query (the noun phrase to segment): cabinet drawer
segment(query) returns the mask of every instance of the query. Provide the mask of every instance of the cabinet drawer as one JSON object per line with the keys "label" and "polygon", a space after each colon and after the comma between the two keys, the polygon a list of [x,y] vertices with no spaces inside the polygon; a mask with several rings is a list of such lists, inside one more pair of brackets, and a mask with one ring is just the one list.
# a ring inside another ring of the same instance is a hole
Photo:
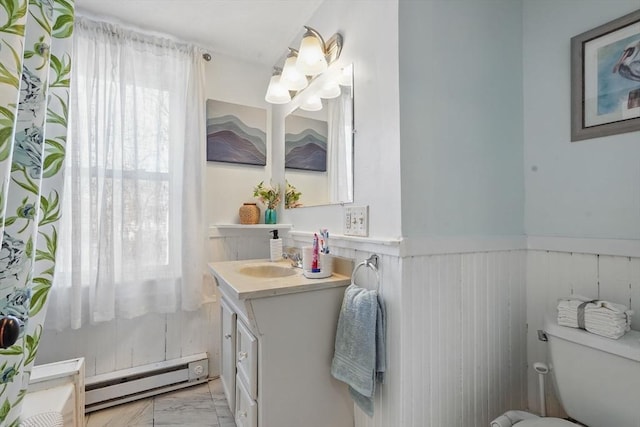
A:
{"label": "cabinet drawer", "polygon": [[236,362],[237,372],[239,380],[244,382],[244,385],[251,399],[256,401],[257,397],[257,340],[248,328],[242,321],[237,320],[237,344]]}
{"label": "cabinet drawer", "polygon": [[242,381],[239,377],[236,383],[236,405],[235,418],[237,427],[257,427],[257,404],[249,395]]}
{"label": "cabinet drawer", "polygon": [[234,413],[235,407],[235,401],[236,393],[235,389],[236,373],[236,314],[226,302],[223,298],[221,301],[221,330],[222,334],[221,341],[221,372],[220,376],[226,398],[227,398],[230,410]]}

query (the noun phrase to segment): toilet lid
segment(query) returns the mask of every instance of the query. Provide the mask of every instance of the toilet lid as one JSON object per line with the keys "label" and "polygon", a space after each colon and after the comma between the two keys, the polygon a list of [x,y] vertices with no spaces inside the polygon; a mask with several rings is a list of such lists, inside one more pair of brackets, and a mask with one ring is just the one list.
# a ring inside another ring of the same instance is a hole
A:
{"label": "toilet lid", "polygon": [[514,425],[516,427],[574,427],[579,426],[576,424],[563,419],[557,418],[552,418],[540,418],[524,420]]}

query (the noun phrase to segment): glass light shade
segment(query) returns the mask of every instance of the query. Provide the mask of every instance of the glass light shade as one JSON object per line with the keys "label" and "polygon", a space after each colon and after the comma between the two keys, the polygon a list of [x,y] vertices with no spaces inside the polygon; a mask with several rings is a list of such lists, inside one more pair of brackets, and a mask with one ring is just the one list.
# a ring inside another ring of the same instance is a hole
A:
{"label": "glass light shade", "polygon": [[337,82],[333,81],[328,81],[322,87],[318,94],[321,98],[328,99],[334,98],[338,97],[341,93],[340,87]]}
{"label": "glass light shade", "polygon": [[321,41],[311,32],[307,32],[303,38],[300,47],[296,64],[298,70],[305,75],[314,76],[323,72],[327,69],[328,65],[325,57],[324,48]]}
{"label": "glass light shade", "polygon": [[272,104],[284,104],[290,102],[291,98],[288,90],[281,84],[280,79],[280,75],[273,75],[270,80],[265,97],[266,101]]}
{"label": "glass light shade", "polygon": [[289,90],[294,91],[298,91],[303,89],[308,86],[308,82],[306,76],[299,71],[296,67],[296,55],[289,55],[286,60],[285,63],[280,80],[280,82],[283,86]]}
{"label": "glass light shade", "polygon": [[320,97],[314,95],[310,97],[299,107],[303,110],[308,111],[318,111],[322,109],[322,102],[320,98]]}

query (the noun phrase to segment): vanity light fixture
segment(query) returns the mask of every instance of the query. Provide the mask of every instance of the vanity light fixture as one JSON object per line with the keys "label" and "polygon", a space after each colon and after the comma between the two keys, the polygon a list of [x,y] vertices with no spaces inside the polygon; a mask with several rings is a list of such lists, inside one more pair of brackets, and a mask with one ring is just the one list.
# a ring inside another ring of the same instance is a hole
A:
{"label": "vanity light fixture", "polygon": [[288,89],[284,87],[281,81],[281,70],[275,66],[274,71],[269,83],[265,97],[265,99],[268,103],[275,104],[285,104],[291,101],[291,97]]}
{"label": "vanity light fixture", "polygon": [[341,91],[338,83],[334,80],[328,80],[323,86],[318,93],[321,98],[328,99],[335,98],[341,95]]}
{"label": "vanity light fixture", "polygon": [[308,26],[304,26],[305,30],[300,46],[296,63],[297,69],[302,73],[309,76],[315,76],[325,71],[332,62],[339,57],[342,47],[342,36],[338,33],[334,34],[326,43],[318,31]]}
{"label": "vanity light fixture", "polygon": [[[315,79],[318,75],[327,70],[328,66],[338,59],[342,49],[343,39],[340,33],[334,34],[326,43],[320,34],[313,28],[304,26],[305,30],[298,52],[290,47],[283,69],[275,68],[267,89],[265,100],[272,104],[285,104],[307,87],[311,80]],[[318,94],[313,96],[305,103],[307,108],[300,107],[309,111],[316,111],[322,109],[322,104],[319,97],[326,98],[333,98],[340,95],[340,89],[338,83],[327,83]]]}
{"label": "vanity light fixture", "polygon": [[307,111],[319,111],[323,108],[322,101],[320,97],[316,95],[312,95],[303,103],[300,106],[301,109]]}
{"label": "vanity light fixture", "polygon": [[298,55],[298,51],[289,47],[289,53],[285,61],[280,81],[285,88],[291,91],[300,91],[308,86],[307,77],[296,68],[296,62]]}

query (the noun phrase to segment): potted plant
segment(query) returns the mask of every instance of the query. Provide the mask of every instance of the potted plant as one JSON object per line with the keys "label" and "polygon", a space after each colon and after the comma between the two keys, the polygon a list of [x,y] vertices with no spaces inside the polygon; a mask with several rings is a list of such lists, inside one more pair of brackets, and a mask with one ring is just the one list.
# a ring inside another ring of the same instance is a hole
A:
{"label": "potted plant", "polygon": [[259,199],[267,208],[265,211],[265,224],[276,224],[277,220],[276,209],[281,200],[281,193],[279,185],[273,186],[265,186],[262,180],[254,189],[253,196]]}
{"label": "potted plant", "polygon": [[289,209],[290,208],[297,208],[303,205],[297,201],[301,198],[301,192],[297,191],[296,187],[292,185],[286,180],[285,203],[285,208]]}

